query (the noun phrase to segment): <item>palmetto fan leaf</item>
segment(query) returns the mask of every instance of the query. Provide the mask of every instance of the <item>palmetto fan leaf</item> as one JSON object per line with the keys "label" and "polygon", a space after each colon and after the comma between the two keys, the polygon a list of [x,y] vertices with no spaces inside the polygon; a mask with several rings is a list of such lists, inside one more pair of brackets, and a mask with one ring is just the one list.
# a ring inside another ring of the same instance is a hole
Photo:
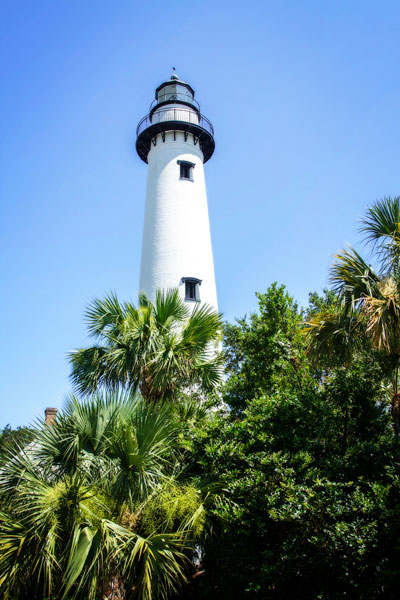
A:
{"label": "palmetto fan leaf", "polygon": [[385,271],[390,270],[393,261],[400,257],[400,197],[386,197],[381,200],[376,202],[372,207],[368,208],[366,215],[361,220],[361,224],[360,231],[364,233],[366,241],[372,243],[372,245],[378,249],[378,253]]}
{"label": "palmetto fan leaf", "polygon": [[345,309],[350,311],[356,308],[362,301],[362,297],[374,295],[376,289],[380,281],[380,277],[369,264],[367,264],[357,251],[351,247],[335,255],[335,261],[331,267],[330,278],[334,290],[338,295]]}
{"label": "palmetto fan leaf", "polygon": [[373,344],[380,350],[384,349],[386,353],[400,355],[400,297],[398,284],[394,278],[390,277],[384,277],[377,286],[377,292],[375,296],[366,296],[364,299],[364,312],[367,318],[367,332],[371,333]]}
{"label": "palmetto fan leaf", "polygon": [[355,350],[360,347],[365,342],[364,329],[361,315],[353,312],[349,315],[347,311],[338,309],[337,311],[324,311],[310,317],[305,324],[304,334],[308,344],[308,351],[316,364],[329,362],[332,365],[346,363],[350,361]]}
{"label": "palmetto fan leaf", "polygon": [[110,357],[110,351],[108,347],[95,346],[85,349],[81,349],[70,353],[69,357],[73,367],[72,380],[77,391],[82,394],[91,393],[104,385],[109,389],[117,389],[121,383],[126,383],[121,376],[121,369],[115,368]]}
{"label": "palmetto fan leaf", "polygon": [[205,353],[198,358],[195,371],[196,373],[196,381],[200,381],[206,389],[215,389],[221,380],[223,371],[223,357],[219,356],[217,359],[207,360],[209,354]]}
{"label": "palmetto fan leaf", "polygon": [[169,534],[165,533],[151,535],[146,539],[109,522],[109,529],[117,536],[118,540],[114,553],[116,557],[123,561],[123,571],[128,574],[135,573],[137,582],[135,592],[143,600],[151,600],[155,598],[166,599],[177,591],[182,582],[186,581],[185,570],[189,563],[184,551],[184,536],[180,533]]}
{"label": "palmetto fan leaf", "polygon": [[[400,302],[399,285],[400,280],[397,270],[393,270],[393,276],[377,274],[371,266],[367,264],[354,249],[350,248],[335,256],[336,260],[331,269],[331,280],[339,297],[341,307],[337,310],[333,319],[337,319],[346,316],[357,324],[363,324],[366,334],[370,334],[373,345],[379,349],[384,349],[389,353],[393,351],[399,353]],[[349,329],[349,335],[359,332],[361,328]],[[319,315],[319,319],[323,319],[323,315]]]}
{"label": "palmetto fan leaf", "polygon": [[[59,579],[61,569],[63,540],[68,542],[69,530],[82,513],[81,506],[91,495],[90,490],[79,476],[64,479],[47,481],[38,464],[36,477],[21,468],[21,478],[14,490],[14,497],[8,505],[9,513],[0,520],[0,577],[4,578],[4,587],[6,594],[12,591],[12,598],[24,593],[24,585],[31,586],[26,591],[33,597],[33,590],[35,583],[43,589],[46,595],[53,595],[53,579]],[[3,480],[7,478],[8,464],[2,474]]]}
{"label": "palmetto fan leaf", "polygon": [[44,427],[36,437],[31,456],[51,473],[60,475],[75,472],[78,467],[93,484],[99,483],[105,477],[120,499],[125,499],[131,502],[145,500],[148,493],[168,469],[168,462],[174,453],[172,449],[178,433],[176,426],[171,420],[168,407],[161,406],[155,411],[148,410],[144,402],[126,393],[112,394],[95,395],[86,399],[80,404],[74,396],[68,398],[64,414],[59,417],[57,427]]}
{"label": "palmetto fan leaf", "polygon": [[123,421],[115,431],[114,435],[110,442],[109,456],[117,462],[119,468],[116,472],[113,487],[117,494],[131,503],[145,501],[149,495],[168,471],[168,466],[173,454],[172,448],[178,434],[178,430],[171,422],[167,407],[161,407],[155,411],[149,411],[143,403],[139,402],[137,408],[127,420]]}
{"label": "palmetto fan leaf", "polygon": [[218,341],[221,336],[221,315],[212,311],[211,307],[205,304],[196,306],[190,318],[185,324],[181,332],[180,343],[181,347],[189,349],[194,348],[199,353],[206,348],[211,340]]}
{"label": "palmetto fan leaf", "polygon": [[[128,394],[120,392],[112,394],[95,395],[80,402],[72,395],[67,398],[64,411],[58,418],[58,427],[46,427],[41,430],[32,449],[32,455],[44,465],[49,464],[53,472],[56,467],[62,472],[70,472],[76,469],[77,464],[82,458],[82,452],[86,452],[85,468],[89,468],[90,464],[87,457],[91,455],[105,457],[109,442],[122,415],[129,410],[134,402],[133,398]],[[96,469],[100,466],[101,462],[97,460]]]}
{"label": "palmetto fan leaf", "polygon": [[177,323],[182,323],[189,315],[189,310],[180,297],[177,289],[172,289],[167,292],[159,289],[156,294],[156,299],[154,305],[154,317],[157,323],[161,327],[176,327]]}
{"label": "palmetto fan leaf", "polygon": [[[142,600],[150,600],[154,598],[167,599],[186,580],[184,568],[189,563],[184,553],[183,537],[180,533],[159,535],[155,534],[146,538],[137,534],[114,522],[104,519],[95,530],[85,526],[74,530],[64,578],[65,584],[63,598],[75,597],[84,589],[89,590],[89,598],[95,598],[98,579],[100,575],[99,566],[109,563],[117,564],[127,580],[135,581],[135,595]],[[70,593],[75,586],[75,594]]]}
{"label": "palmetto fan leaf", "polygon": [[2,512],[0,515],[0,541],[1,545],[0,564],[0,584],[5,592],[6,599],[9,591],[18,586],[21,574],[25,574],[27,567],[27,562],[25,554],[25,548],[33,552],[36,546],[32,541],[32,533],[28,527],[8,513]]}
{"label": "palmetto fan leaf", "polygon": [[221,316],[206,305],[196,306],[191,315],[176,289],[158,293],[154,304],[142,294],[137,308],[129,303],[119,304],[115,296],[93,302],[87,312],[89,330],[102,344],[70,353],[72,367],[71,377],[76,390],[84,395],[103,387],[112,391],[122,385],[134,392],[140,387],[142,395],[149,401],[156,401],[171,397],[195,384],[203,391],[211,391],[218,383],[222,375],[220,354],[218,348],[222,327]]}
{"label": "palmetto fan leaf", "polygon": [[338,254],[332,267],[330,278],[338,298],[336,309],[329,313],[323,312],[312,317],[306,325],[306,334],[309,339],[309,349],[312,354],[331,357],[335,354],[349,360],[354,350],[360,348],[360,340],[365,350],[372,346],[386,355],[387,363],[392,365],[392,414],[396,441],[400,436],[400,404],[398,400],[398,376],[400,365],[400,197],[384,198],[371,207],[362,221],[361,231],[365,234],[366,241],[371,243],[381,262],[382,272],[378,273],[351,247]]}
{"label": "palmetto fan leaf", "polygon": [[86,598],[93,600],[101,594],[114,569],[122,572],[141,600],[168,597],[185,581],[186,541],[190,538],[190,523],[195,523],[197,507],[185,515],[186,527],[174,526],[159,535],[145,528],[144,521],[140,523],[141,513],[148,504],[148,497],[157,495],[159,489],[167,490],[173,475],[181,470],[175,457],[175,441],[178,434],[176,422],[171,413],[171,406],[150,407],[140,400],[125,393],[109,394],[86,398],[81,404],[72,396],[67,401],[65,409],[52,427],[42,425],[25,451],[10,457],[0,471],[0,490],[4,512],[0,516],[0,580],[5,597],[14,600],[29,598],[57,597],[61,599]]}
{"label": "palmetto fan leaf", "polygon": [[117,332],[123,325],[124,320],[126,316],[126,312],[123,307],[119,304],[118,300],[115,294],[111,293],[103,299],[95,299],[89,306],[85,314],[85,318],[90,335],[96,338],[96,337],[105,335],[110,336]]}

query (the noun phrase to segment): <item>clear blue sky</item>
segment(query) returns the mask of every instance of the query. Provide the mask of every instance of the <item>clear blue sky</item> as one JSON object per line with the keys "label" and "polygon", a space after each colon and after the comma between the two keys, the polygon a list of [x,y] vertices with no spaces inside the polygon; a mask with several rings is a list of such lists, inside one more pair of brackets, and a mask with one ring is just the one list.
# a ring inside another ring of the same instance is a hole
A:
{"label": "clear blue sky", "polygon": [[332,256],[346,241],[358,243],[357,222],[365,207],[381,196],[399,194],[400,8],[398,1],[246,1],[158,2],[78,0],[2,0],[0,10],[2,87],[1,94],[1,287],[2,320],[0,425],[29,423],[48,406],[61,406],[69,389],[67,351],[88,344],[82,316],[88,301],[113,289],[121,300],[137,297],[147,167],[134,152],[136,122],[147,113],[156,86],[170,76],[171,66],[194,87],[204,114],[214,122],[217,150],[205,168],[220,308],[229,320],[256,308],[255,291],[264,291],[272,281],[283,282],[303,306],[310,291],[324,288]]}

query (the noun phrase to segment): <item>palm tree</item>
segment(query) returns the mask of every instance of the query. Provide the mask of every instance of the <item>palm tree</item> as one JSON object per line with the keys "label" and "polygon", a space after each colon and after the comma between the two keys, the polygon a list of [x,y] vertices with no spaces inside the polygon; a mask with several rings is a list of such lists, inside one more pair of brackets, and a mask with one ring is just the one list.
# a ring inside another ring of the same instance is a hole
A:
{"label": "palm tree", "polygon": [[364,234],[366,242],[371,244],[380,265],[380,273],[376,272],[352,247],[336,255],[336,260],[331,268],[330,280],[339,300],[334,308],[311,316],[307,322],[305,332],[309,342],[308,348],[311,355],[323,360],[328,359],[332,364],[349,362],[358,350],[372,348],[376,349],[385,355],[389,364],[391,379],[391,406],[395,436],[397,441],[400,433],[400,396],[398,386],[398,381],[400,362],[400,197],[391,198],[387,197],[377,202],[369,209],[362,221],[361,230]]}
{"label": "palm tree", "polygon": [[178,429],[165,406],[158,407],[157,414],[130,394],[92,396],[79,403],[73,396],[68,400],[65,410],[54,425],[37,428],[33,442],[16,454],[10,454],[0,473],[0,583],[5,597],[20,600],[49,597],[87,599],[99,597],[113,573],[123,573],[131,594],[143,600],[168,598],[185,581],[195,534],[199,535],[203,527],[205,511],[201,490],[189,482],[181,483],[177,479],[180,469],[175,452]]}
{"label": "palm tree", "polygon": [[76,390],[83,394],[92,393],[101,387],[115,390],[121,385],[135,393],[138,388],[148,403],[174,397],[181,391],[196,388],[203,392],[212,391],[220,380],[222,372],[222,357],[218,349],[222,326],[221,316],[206,305],[197,305],[191,314],[175,289],[166,293],[158,291],[154,305],[144,294],[140,295],[138,308],[128,302],[121,304],[113,293],[102,300],[94,299],[85,314],[89,333],[98,344],[86,349],[78,349],[70,354],[72,369],[71,377]]}

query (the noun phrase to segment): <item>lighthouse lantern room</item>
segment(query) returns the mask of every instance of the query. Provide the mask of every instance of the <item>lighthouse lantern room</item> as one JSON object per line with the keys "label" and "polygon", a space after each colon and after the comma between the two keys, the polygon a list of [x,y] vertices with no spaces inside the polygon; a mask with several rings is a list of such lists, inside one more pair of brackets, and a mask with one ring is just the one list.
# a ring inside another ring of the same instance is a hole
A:
{"label": "lighthouse lantern room", "polygon": [[211,158],[215,147],[213,127],[209,120],[202,115],[192,87],[178,78],[175,72],[169,81],[162,83],[156,90],[149,114],[141,120],[137,128],[136,149],[141,159],[148,164],[147,188],[141,263],[140,288],[154,301],[157,289],[168,290],[176,287],[184,300],[192,307],[200,303],[207,303],[217,310],[217,300],[204,171],[204,163]]}

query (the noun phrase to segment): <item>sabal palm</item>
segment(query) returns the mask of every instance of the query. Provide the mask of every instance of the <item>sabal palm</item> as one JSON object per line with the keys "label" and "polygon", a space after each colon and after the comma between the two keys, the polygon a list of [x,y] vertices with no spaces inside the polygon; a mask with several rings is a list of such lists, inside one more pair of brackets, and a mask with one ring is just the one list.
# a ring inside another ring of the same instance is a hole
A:
{"label": "sabal palm", "polygon": [[217,350],[221,332],[221,316],[206,305],[197,305],[191,313],[180,297],[177,290],[171,290],[166,293],[158,291],[154,305],[145,295],[140,295],[138,308],[128,302],[120,303],[114,295],[109,295],[105,299],[93,301],[85,314],[89,333],[99,344],[86,349],[79,349],[70,354],[72,369],[71,376],[76,390],[84,394],[93,392],[100,387],[114,389],[121,385],[135,392],[139,387],[144,398],[149,401],[155,401],[174,396],[177,392],[195,385],[202,391],[211,391],[221,379],[222,357]]}
{"label": "sabal palm", "polygon": [[200,493],[193,513],[185,514],[174,531],[146,531],[141,516],[151,500],[175,478],[174,441],[178,432],[165,407],[159,407],[156,415],[141,402],[128,395],[87,398],[81,405],[72,397],[56,425],[39,429],[32,444],[9,459],[0,473],[1,502],[3,511],[0,515],[0,582],[6,598],[24,599],[41,598],[56,595],[61,598],[96,598],[113,570],[123,572],[130,586],[135,586],[135,595],[144,600],[167,597],[185,580],[186,546],[190,538],[190,529],[203,508]]}
{"label": "sabal palm", "polygon": [[350,360],[355,350],[370,346],[382,352],[388,357],[392,376],[392,410],[396,439],[400,432],[400,400],[398,392],[398,372],[400,364],[400,197],[383,199],[368,209],[361,228],[367,242],[372,245],[381,268],[381,273],[376,272],[352,247],[336,255],[336,260],[331,269],[330,279],[334,289],[338,295],[338,303],[334,309],[314,315],[308,320],[305,332],[309,340],[309,350],[311,354],[333,361],[345,362]]}

